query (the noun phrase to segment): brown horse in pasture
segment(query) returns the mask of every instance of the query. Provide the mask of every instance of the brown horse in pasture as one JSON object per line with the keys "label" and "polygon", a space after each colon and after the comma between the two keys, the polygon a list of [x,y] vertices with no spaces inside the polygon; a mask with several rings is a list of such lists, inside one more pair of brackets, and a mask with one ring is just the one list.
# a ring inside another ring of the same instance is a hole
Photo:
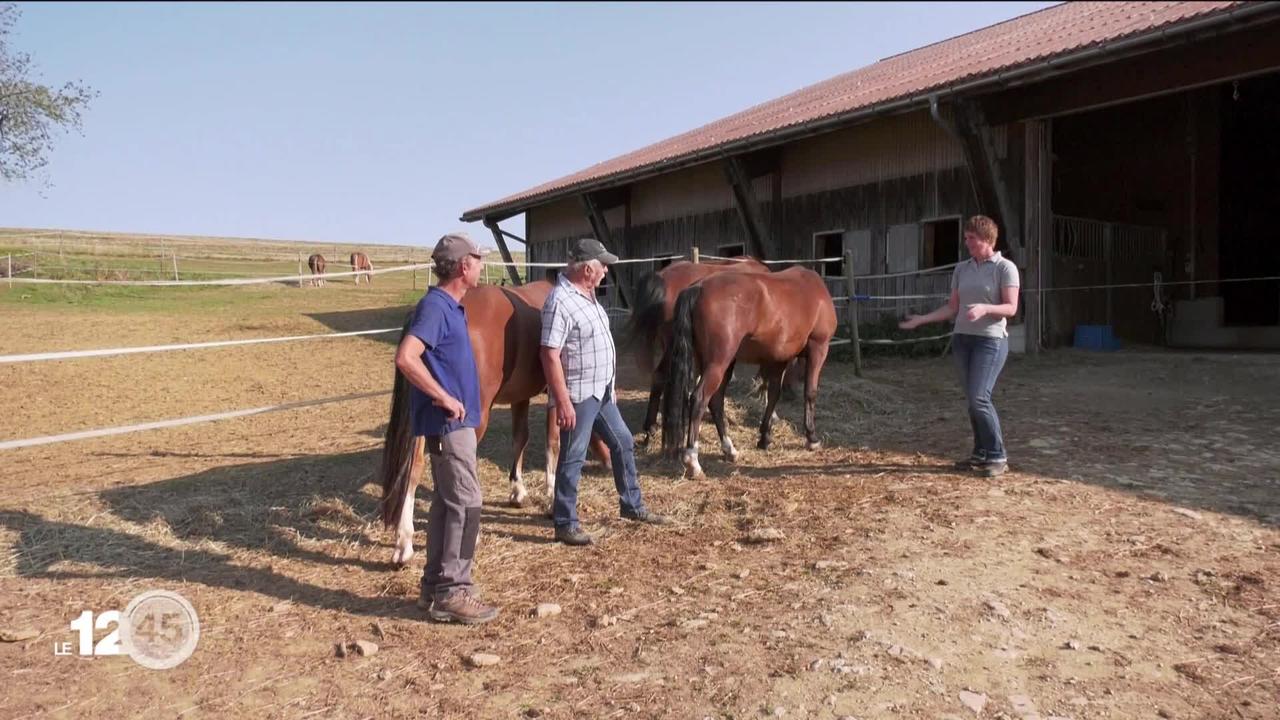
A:
{"label": "brown horse in pasture", "polygon": [[[494,404],[511,404],[514,454],[509,476],[511,486],[510,501],[517,506],[523,505],[528,494],[523,482],[523,454],[529,440],[528,420],[530,400],[544,391],[547,385],[539,356],[541,333],[541,309],[553,286],[549,282],[537,282],[517,287],[482,285],[468,291],[461,303],[466,313],[472,347],[477,366],[481,398],[481,417],[476,440],[484,438]],[[397,526],[394,563],[403,565],[413,554],[413,499],[422,473],[424,437],[414,435],[410,417],[409,382],[397,368],[382,461],[382,518],[387,527]],[[553,494],[555,469],[558,461],[560,436],[553,411],[547,412],[546,477],[548,498]],[[606,465],[610,462],[608,450],[598,437],[592,445]]]}
{"label": "brown horse in pasture", "polygon": [[[697,263],[686,261],[675,262],[655,273],[647,273],[637,282],[633,296],[633,311],[625,333],[631,350],[638,356],[641,371],[651,376],[651,388],[640,444],[647,444],[655,429],[668,366],[668,349],[671,344],[671,326],[678,295],[687,288],[713,275],[724,272],[756,273],[761,274],[769,272],[768,266],[754,258],[745,256],[732,259]],[[659,359],[654,363],[655,350]]]}
{"label": "brown horse in pasture", "polygon": [[723,415],[724,392],[736,361],[758,364],[767,382],[767,404],[763,413],[758,448],[767,449],[771,443],[773,416],[787,365],[801,356],[806,358],[804,423],[808,450],[820,448],[815,422],[818,381],[838,322],[834,304],[822,277],[810,269],[795,267],[775,273],[721,273],[709,277],[683,291],[677,300],[672,328],[672,343],[664,392],[662,446],[667,453],[682,450],[686,473],[693,478],[705,477],[698,460],[698,438],[701,421],[709,399],[725,459],[733,463],[738,455],[725,430]]}
{"label": "brown horse in pasture", "polygon": [[324,277],[326,261],[323,255],[317,253],[309,256],[308,261],[308,266],[313,277],[310,283],[313,286],[324,286]]}
{"label": "brown horse in pasture", "polygon": [[366,254],[362,252],[355,252],[350,255],[350,261],[351,271],[358,274],[354,274],[355,285],[359,285],[362,276],[367,284],[371,284],[371,275],[361,271],[373,271],[372,263]]}

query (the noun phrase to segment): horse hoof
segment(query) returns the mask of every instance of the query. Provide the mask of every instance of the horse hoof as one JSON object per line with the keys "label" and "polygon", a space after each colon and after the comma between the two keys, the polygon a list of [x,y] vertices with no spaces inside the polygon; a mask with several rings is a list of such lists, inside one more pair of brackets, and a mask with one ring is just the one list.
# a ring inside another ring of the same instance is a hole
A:
{"label": "horse hoof", "polygon": [[757,442],[757,448],[761,450],[767,450],[771,444],[771,440],[763,440],[763,439]]}
{"label": "horse hoof", "polygon": [[393,555],[392,562],[397,568],[405,566],[408,562],[415,554],[413,548],[410,546],[405,548],[397,548]]}
{"label": "horse hoof", "polygon": [[812,451],[816,451],[822,447],[821,441],[815,441],[806,443],[806,449]]}
{"label": "horse hoof", "polygon": [[737,452],[733,452],[731,453],[727,453],[723,455],[724,461],[731,464],[735,464],[737,461],[739,456]]}

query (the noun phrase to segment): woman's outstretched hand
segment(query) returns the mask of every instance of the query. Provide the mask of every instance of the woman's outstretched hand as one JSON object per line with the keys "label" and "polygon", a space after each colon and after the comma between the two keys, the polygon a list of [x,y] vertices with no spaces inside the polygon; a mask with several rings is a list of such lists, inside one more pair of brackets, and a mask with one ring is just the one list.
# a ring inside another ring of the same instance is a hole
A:
{"label": "woman's outstretched hand", "polygon": [[899,322],[899,328],[903,330],[910,330],[918,328],[923,322],[923,317],[918,315],[908,314],[906,318]]}

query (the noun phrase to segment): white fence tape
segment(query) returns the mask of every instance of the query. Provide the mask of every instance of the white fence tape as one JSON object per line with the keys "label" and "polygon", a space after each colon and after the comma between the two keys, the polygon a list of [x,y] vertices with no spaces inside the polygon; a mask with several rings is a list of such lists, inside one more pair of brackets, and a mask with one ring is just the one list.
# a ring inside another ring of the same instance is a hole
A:
{"label": "white fence tape", "polygon": [[[528,267],[559,268],[567,266],[568,261],[558,262],[516,262],[508,263],[504,261],[492,261],[486,260],[483,264],[498,267]],[[612,265],[619,265],[641,263],[650,263],[684,258],[684,255],[670,255],[650,258],[642,258],[622,259]]]}
{"label": "white fence tape", "polygon": [[399,327],[347,332],[235,340],[215,341],[193,343],[117,348],[51,352],[0,356],[0,364],[111,356],[196,349],[286,342],[306,340],[380,334],[400,331]]}
{"label": "white fence tape", "polygon": [[320,399],[294,402],[248,409],[205,415],[187,417],[139,424],[14,440],[0,442],[0,451],[85,439],[104,437],[148,430],[169,428],[242,417],[266,413],[367,398],[391,394],[388,390],[344,395]]}
{"label": "white fence tape", "polygon": [[897,340],[879,339],[859,339],[861,345],[890,345],[907,344],[939,340],[951,337],[954,333],[946,333],[944,334],[926,337],[910,338]]}
{"label": "white fence tape", "polygon": [[[759,260],[765,264],[783,264],[787,263],[796,264],[839,262],[843,261],[843,257],[837,256],[836,257],[822,258],[783,259],[775,260]],[[699,258],[717,260],[733,260],[746,259],[742,256],[738,256],[732,257],[707,254],[701,254]]]}
{"label": "white fence tape", "polygon": [[13,278],[14,283],[38,284],[116,285],[129,286],[236,286],[285,282],[290,283],[304,282],[316,279],[327,279],[360,275],[375,275],[431,268],[432,263],[421,263],[377,270],[328,273],[317,275],[296,275],[250,278],[235,278],[220,280],[175,281],[171,280],[159,281],[115,281]]}

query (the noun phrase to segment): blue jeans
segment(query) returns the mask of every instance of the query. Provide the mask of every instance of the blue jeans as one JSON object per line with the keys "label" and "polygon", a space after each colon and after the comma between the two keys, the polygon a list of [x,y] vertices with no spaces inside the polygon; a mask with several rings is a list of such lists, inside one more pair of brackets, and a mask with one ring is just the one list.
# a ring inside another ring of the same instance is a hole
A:
{"label": "blue jeans", "polygon": [[561,452],[556,470],[553,516],[555,527],[578,528],[577,501],[579,480],[593,430],[601,437],[611,452],[615,484],[620,500],[620,510],[624,513],[634,513],[644,509],[634,457],[634,439],[618,410],[611,386],[601,399],[590,397],[574,405],[576,421],[572,431],[561,430]]}
{"label": "blue jeans", "polygon": [[974,438],[972,456],[976,459],[987,462],[1007,461],[998,414],[992,402],[992,394],[996,381],[1006,362],[1009,350],[1008,339],[956,333],[953,337],[953,349],[966,397]]}

